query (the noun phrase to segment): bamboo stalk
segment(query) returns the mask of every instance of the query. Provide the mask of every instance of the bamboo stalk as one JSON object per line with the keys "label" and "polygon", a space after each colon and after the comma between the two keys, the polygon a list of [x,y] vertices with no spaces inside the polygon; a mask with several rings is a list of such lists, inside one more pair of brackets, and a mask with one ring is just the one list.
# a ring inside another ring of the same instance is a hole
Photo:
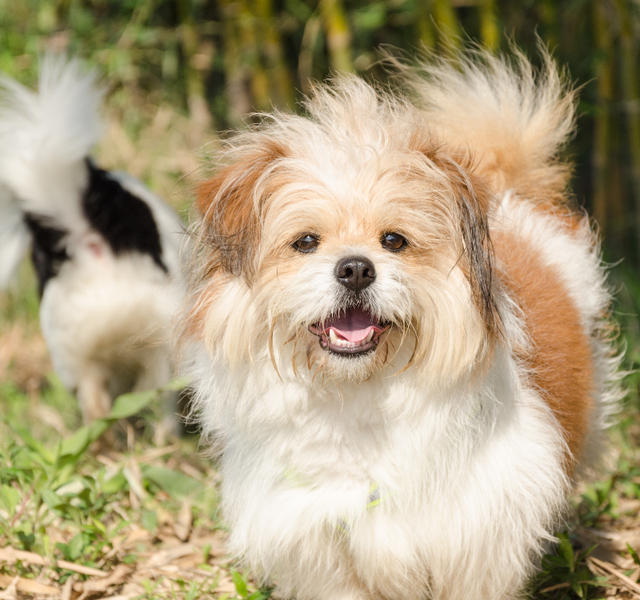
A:
{"label": "bamboo stalk", "polygon": [[460,48],[462,31],[461,27],[454,9],[450,0],[434,0],[434,16],[439,32],[439,41],[445,51],[453,53]]}
{"label": "bamboo stalk", "polygon": [[621,28],[620,33],[621,58],[620,63],[621,72],[620,77],[628,130],[628,137],[630,148],[632,184],[635,203],[636,243],[637,257],[640,261],[640,88],[638,77],[637,57],[638,53],[638,41],[631,28],[632,16],[625,0],[618,0],[617,4],[620,24]]}
{"label": "bamboo stalk", "polygon": [[330,63],[332,71],[350,72],[354,70],[351,44],[352,38],[342,0],[320,0],[319,8],[327,42]]}
{"label": "bamboo stalk", "polygon": [[309,95],[311,91],[311,82],[313,75],[313,57],[314,51],[321,29],[321,22],[318,16],[313,15],[308,19],[304,29],[302,41],[298,61],[298,75],[302,89],[303,94]]}
{"label": "bamboo stalk", "polygon": [[185,75],[187,86],[187,100],[191,118],[200,130],[207,130],[211,124],[211,115],[205,95],[205,70],[197,67],[196,57],[199,51],[200,45],[199,33],[193,18],[192,5],[192,0],[177,0],[177,8],[180,25],[179,30],[179,35],[185,60]]}
{"label": "bamboo stalk", "polygon": [[554,49],[558,44],[558,30],[559,22],[558,15],[557,0],[544,0],[541,4],[541,20],[545,28],[545,33],[544,37],[547,47]]}
{"label": "bamboo stalk", "polygon": [[228,105],[227,116],[231,125],[236,126],[241,125],[244,115],[251,111],[251,100],[247,93],[245,83],[246,79],[242,62],[241,47],[238,20],[238,4],[233,0],[220,0],[221,13],[223,24],[224,58],[225,88]]}
{"label": "bamboo stalk", "polygon": [[238,20],[241,48],[243,52],[243,59],[241,67],[245,72],[250,82],[251,94],[253,107],[265,111],[271,109],[271,101],[269,95],[269,85],[268,76],[261,59],[257,34],[256,16],[252,11],[247,0],[236,0],[239,8]]}
{"label": "bamboo stalk", "polygon": [[594,35],[594,42],[600,54],[595,69],[597,93],[596,118],[595,116],[592,162],[594,187],[593,204],[593,214],[600,226],[603,233],[609,230],[607,203],[608,195],[608,158],[610,154],[611,130],[611,119],[610,106],[613,95],[614,79],[613,44],[606,8],[601,0],[597,0],[592,3]]}
{"label": "bamboo stalk", "polygon": [[435,48],[437,38],[433,20],[434,4],[434,0],[417,0],[416,21],[416,29],[417,35],[421,43],[426,47],[431,49]]}
{"label": "bamboo stalk", "polygon": [[495,4],[495,0],[481,0],[479,4],[480,30],[480,35],[484,46],[494,51],[498,49],[500,42],[500,32],[498,24],[498,18]]}
{"label": "bamboo stalk", "polygon": [[130,21],[125,28],[117,44],[119,47],[128,49],[135,45],[137,29],[143,25],[150,17],[156,5],[156,0],[146,0],[137,3],[134,10]]}
{"label": "bamboo stalk", "polygon": [[293,106],[294,100],[294,91],[288,69],[284,59],[284,54],[281,36],[276,24],[276,16],[274,12],[273,0],[254,0],[254,12],[257,18],[257,28],[260,45],[263,51],[266,61],[269,86],[269,93],[273,104],[280,106]]}

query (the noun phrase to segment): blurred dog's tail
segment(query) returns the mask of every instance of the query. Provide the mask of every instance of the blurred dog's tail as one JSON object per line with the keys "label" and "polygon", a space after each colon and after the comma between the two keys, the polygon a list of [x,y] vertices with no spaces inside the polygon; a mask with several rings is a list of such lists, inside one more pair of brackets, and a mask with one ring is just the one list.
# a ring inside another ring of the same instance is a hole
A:
{"label": "blurred dog's tail", "polygon": [[67,230],[75,230],[82,223],[81,197],[86,187],[88,176],[86,161],[90,151],[100,138],[102,128],[99,109],[102,94],[96,87],[94,73],[84,72],[78,60],[69,60],[63,55],[47,53],[42,61],[37,92],[32,91],[6,76],[0,76],[0,180],[12,190],[23,211],[51,219],[53,224]]}
{"label": "blurred dog's tail", "polygon": [[31,240],[31,235],[25,223],[23,214],[20,208],[17,198],[7,186],[0,183],[0,290],[6,289],[12,281],[13,277],[29,247]]}
{"label": "blurred dog's tail", "polygon": [[94,73],[84,72],[78,60],[69,60],[63,55],[47,53],[41,63],[38,91],[34,92],[5,75],[0,75],[0,286],[5,288],[29,246],[30,234],[24,220],[30,215],[52,227],[68,232],[82,232],[88,227],[82,211],[82,196],[87,185],[89,175],[86,160],[90,151],[100,138],[102,128],[99,110],[102,95],[96,86]]}
{"label": "blurred dog's tail", "polygon": [[441,135],[444,144],[457,146],[462,151],[470,150],[479,172],[489,180],[495,189],[504,190],[511,189],[535,201],[560,201],[564,196],[570,175],[570,168],[558,160],[558,152],[575,130],[576,93],[566,74],[560,71],[546,49],[540,48],[541,66],[537,70],[520,51],[514,49],[511,58],[497,57],[488,51],[476,49],[450,60],[430,57],[414,66],[406,66],[392,60],[399,69],[401,79],[417,97],[430,127]]}

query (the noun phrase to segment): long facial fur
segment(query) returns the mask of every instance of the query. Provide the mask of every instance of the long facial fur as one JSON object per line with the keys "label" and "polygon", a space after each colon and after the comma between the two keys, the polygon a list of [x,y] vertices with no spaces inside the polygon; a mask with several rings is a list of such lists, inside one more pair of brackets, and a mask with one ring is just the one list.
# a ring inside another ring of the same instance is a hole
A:
{"label": "long facial fur", "polygon": [[[355,78],[345,80],[310,106],[313,120],[276,114],[259,132],[235,138],[229,152],[235,161],[202,186],[199,202],[203,216],[202,240],[205,256],[200,277],[209,282],[195,299],[194,328],[202,329],[207,346],[236,364],[268,346],[267,337],[278,337],[278,344],[270,344],[277,355],[288,354],[282,344],[294,347],[301,357],[293,359],[294,368],[320,368],[325,376],[361,380],[395,356],[400,345],[414,345],[411,357],[425,376],[436,374],[443,381],[456,379],[487,351],[500,326],[491,274],[491,256],[483,204],[489,203],[480,181],[475,187],[465,169],[470,160],[463,155],[454,158],[440,151],[438,140],[415,134],[421,130],[417,111],[387,96],[379,97],[373,89]],[[306,331],[309,324],[325,319],[354,301],[332,276],[336,261],[351,254],[370,257],[379,273],[376,282],[359,297],[374,313],[395,325],[373,356],[355,359],[327,356],[318,347],[308,351],[314,340]],[[392,231],[403,234],[409,242],[406,251],[394,255],[380,246],[381,234]],[[318,252],[308,255],[297,253],[290,245],[305,231],[320,235]],[[379,118],[354,122],[352,129],[335,127],[336,119],[349,120],[351,113],[372,112]],[[457,341],[463,333],[469,341],[463,348]],[[396,364],[398,371],[408,365]]]}

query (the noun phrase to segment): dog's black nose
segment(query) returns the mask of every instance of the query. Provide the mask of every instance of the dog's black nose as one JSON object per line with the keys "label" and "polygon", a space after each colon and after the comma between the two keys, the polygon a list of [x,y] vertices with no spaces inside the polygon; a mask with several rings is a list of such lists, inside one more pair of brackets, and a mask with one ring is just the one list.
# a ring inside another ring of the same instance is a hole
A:
{"label": "dog's black nose", "polygon": [[375,268],[373,264],[369,259],[359,256],[348,257],[340,261],[337,265],[335,271],[335,275],[340,283],[349,289],[358,292],[364,289],[374,282],[376,275]]}

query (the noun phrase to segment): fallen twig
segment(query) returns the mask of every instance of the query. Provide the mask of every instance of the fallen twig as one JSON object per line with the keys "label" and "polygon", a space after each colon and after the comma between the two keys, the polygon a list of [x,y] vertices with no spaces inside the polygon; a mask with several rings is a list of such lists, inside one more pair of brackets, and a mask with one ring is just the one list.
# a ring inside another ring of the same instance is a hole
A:
{"label": "fallen twig", "polygon": [[591,556],[586,558],[587,565],[591,568],[590,563],[614,576],[619,580],[631,591],[640,596],[640,585],[629,578],[611,564]]}
{"label": "fallen twig", "polygon": [[[44,595],[58,595],[61,591],[56,588],[42,584],[30,579],[3,575],[0,575],[0,586],[7,588],[7,592],[12,587],[19,592]],[[7,598],[10,596],[11,592],[8,593]]]}
{"label": "fallen twig", "polygon": [[565,582],[558,584],[548,587],[544,589],[539,592],[541,594],[549,593],[556,590],[565,588],[570,587],[570,583],[566,582]]}
{"label": "fallen twig", "polygon": [[108,576],[108,573],[94,568],[81,565],[62,560],[54,562],[47,558],[32,552],[17,550],[10,546],[5,548],[0,548],[0,560],[10,564],[20,561],[29,564],[49,567],[54,566],[89,576],[104,577]]}

